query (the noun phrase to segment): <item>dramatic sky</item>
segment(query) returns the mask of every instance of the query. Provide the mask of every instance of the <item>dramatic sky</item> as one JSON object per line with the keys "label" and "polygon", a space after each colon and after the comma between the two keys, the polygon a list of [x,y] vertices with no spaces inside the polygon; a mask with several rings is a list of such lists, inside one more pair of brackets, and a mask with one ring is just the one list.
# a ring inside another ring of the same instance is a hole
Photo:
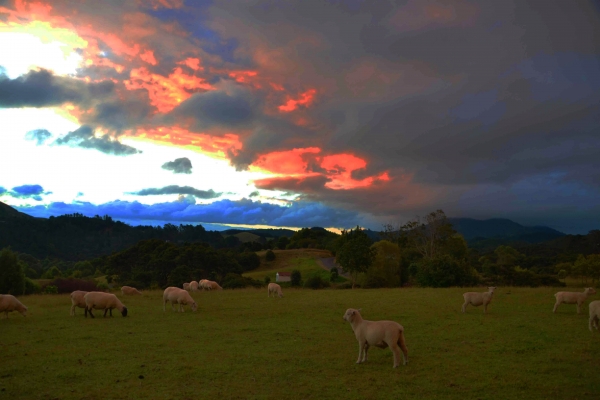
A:
{"label": "dramatic sky", "polygon": [[567,233],[583,233],[600,228],[600,6],[594,1],[466,0],[263,0],[56,0],[48,1],[0,0],[0,201],[39,218],[70,213],[108,215],[131,224],[200,223],[212,230],[234,225],[249,226],[347,228],[359,225],[379,230],[383,223],[397,224],[441,208],[449,217],[508,218],[525,225],[546,225]]}

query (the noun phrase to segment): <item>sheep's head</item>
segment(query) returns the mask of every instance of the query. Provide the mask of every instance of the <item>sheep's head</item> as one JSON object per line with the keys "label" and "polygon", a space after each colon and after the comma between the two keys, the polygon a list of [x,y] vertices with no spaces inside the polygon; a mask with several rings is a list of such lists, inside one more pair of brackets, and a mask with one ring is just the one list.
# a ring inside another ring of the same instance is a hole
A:
{"label": "sheep's head", "polygon": [[586,288],[587,293],[591,295],[595,294],[597,293],[595,289],[592,287],[588,287],[590,288]]}
{"label": "sheep's head", "polygon": [[195,311],[193,312],[197,311],[197,304],[198,303],[194,302],[191,305],[192,311]]}
{"label": "sheep's head", "polygon": [[491,293],[493,293],[496,288],[497,287],[488,287],[488,291]]}
{"label": "sheep's head", "polygon": [[122,316],[125,317],[127,316],[128,311],[127,307],[124,306],[122,311],[121,312]]}
{"label": "sheep's head", "polygon": [[19,312],[25,317],[27,314],[28,308],[25,306],[23,306],[19,308],[18,312]]}
{"label": "sheep's head", "polygon": [[351,323],[353,322],[356,316],[356,315],[360,315],[358,310],[354,309],[347,309],[343,317],[344,320]]}

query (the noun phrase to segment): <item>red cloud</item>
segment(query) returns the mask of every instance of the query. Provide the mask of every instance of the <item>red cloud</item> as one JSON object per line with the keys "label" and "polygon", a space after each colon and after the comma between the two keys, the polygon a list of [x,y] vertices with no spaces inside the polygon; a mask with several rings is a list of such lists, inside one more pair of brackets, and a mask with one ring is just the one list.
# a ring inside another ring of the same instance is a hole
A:
{"label": "red cloud", "polygon": [[305,155],[310,154],[318,154],[322,150],[316,147],[312,147],[310,148],[301,148],[285,151],[273,152],[260,156],[252,165],[260,170],[262,170],[277,174],[284,174],[288,175],[305,174],[309,173],[308,168],[308,162]]}
{"label": "red cloud", "polygon": [[308,107],[313,102],[316,91],[315,89],[310,89],[305,92],[300,94],[297,99],[288,99],[286,103],[278,107],[280,111],[285,112],[290,112],[296,110],[300,106]]}

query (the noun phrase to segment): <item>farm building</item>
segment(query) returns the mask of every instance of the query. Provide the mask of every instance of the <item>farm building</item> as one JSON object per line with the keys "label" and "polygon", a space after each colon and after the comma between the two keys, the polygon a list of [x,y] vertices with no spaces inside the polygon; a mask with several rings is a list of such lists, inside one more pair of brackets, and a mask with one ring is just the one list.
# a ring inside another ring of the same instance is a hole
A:
{"label": "farm building", "polygon": [[279,272],[277,273],[276,274],[276,282],[287,282],[291,281],[291,273],[289,272]]}

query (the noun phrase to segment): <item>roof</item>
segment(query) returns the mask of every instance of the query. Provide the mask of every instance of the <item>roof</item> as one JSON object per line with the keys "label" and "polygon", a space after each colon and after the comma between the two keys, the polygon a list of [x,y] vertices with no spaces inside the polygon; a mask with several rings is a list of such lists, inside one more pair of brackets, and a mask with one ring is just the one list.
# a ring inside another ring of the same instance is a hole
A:
{"label": "roof", "polygon": [[282,276],[291,276],[291,272],[278,272],[277,275]]}

